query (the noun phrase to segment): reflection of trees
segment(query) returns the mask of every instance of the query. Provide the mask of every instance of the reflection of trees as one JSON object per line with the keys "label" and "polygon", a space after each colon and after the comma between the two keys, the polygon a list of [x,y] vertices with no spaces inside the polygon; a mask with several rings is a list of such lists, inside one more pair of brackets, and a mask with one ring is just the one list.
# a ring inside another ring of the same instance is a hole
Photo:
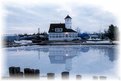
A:
{"label": "reflection of trees", "polygon": [[100,53],[104,53],[105,56],[106,54],[109,58],[109,60],[113,62],[115,59],[116,61],[116,54],[117,56],[116,50],[116,46],[94,46],[90,47],[90,49],[97,50],[99,50]]}
{"label": "reflection of trees", "polygon": [[105,56],[106,54],[109,58],[109,60],[113,62],[116,58],[117,52],[116,54],[116,49],[114,48],[109,48],[105,49]]}

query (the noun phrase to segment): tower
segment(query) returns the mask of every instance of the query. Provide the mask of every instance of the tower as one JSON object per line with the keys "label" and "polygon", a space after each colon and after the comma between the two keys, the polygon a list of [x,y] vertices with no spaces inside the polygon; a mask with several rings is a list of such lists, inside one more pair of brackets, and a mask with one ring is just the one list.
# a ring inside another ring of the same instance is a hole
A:
{"label": "tower", "polygon": [[65,26],[67,29],[71,29],[72,24],[71,19],[72,19],[68,14],[65,18]]}

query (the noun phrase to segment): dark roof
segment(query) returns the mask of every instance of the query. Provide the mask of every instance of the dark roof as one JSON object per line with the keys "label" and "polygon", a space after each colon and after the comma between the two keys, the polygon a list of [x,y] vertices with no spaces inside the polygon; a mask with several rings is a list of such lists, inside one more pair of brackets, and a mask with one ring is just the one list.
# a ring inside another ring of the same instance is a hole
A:
{"label": "dark roof", "polygon": [[55,29],[56,28],[62,28],[64,30],[61,32],[77,32],[71,29],[68,29],[66,28],[64,23],[58,23],[56,24],[50,24],[50,27],[48,32],[55,32],[56,34]]}
{"label": "dark roof", "polygon": [[[67,59],[71,59],[76,56],[70,56],[66,57],[66,56],[62,54],[63,55],[49,55],[49,57],[51,64],[65,64]],[[55,59],[58,57],[62,58],[60,59]]]}
{"label": "dark roof", "polygon": [[66,19],[67,18],[71,18],[72,19],[68,14],[65,18]]}
{"label": "dark roof", "polygon": [[[66,61],[66,57],[62,55],[54,55],[50,56],[49,54],[49,57],[51,64],[64,64]],[[56,57],[60,57],[62,59],[56,59]]]}

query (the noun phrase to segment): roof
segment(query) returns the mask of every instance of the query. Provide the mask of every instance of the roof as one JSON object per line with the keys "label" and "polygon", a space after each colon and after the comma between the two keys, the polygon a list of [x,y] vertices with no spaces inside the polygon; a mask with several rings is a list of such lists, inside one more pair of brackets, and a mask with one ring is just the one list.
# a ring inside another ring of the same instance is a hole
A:
{"label": "roof", "polygon": [[56,28],[62,28],[64,30],[61,32],[77,32],[71,29],[68,29],[66,28],[64,23],[56,23],[54,24],[50,24],[50,27],[48,32],[55,32],[56,34],[55,29]]}
{"label": "roof", "polygon": [[67,18],[71,18],[72,19],[68,14],[65,18],[66,19]]}
{"label": "roof", "polygon": [[[71,59],[76,56],[70,56],[66,57],[66,56],[62,54],[63,55],[49,55],[49,57],[51,64],[65,64],[67,59]],[[57,59],[58,58],[60,59]]]}

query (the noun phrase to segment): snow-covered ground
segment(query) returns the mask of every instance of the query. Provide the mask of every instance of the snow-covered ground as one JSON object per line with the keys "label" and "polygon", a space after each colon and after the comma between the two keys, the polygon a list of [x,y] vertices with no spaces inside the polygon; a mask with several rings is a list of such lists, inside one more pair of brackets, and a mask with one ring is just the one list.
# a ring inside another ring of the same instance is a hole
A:
{"label": "snow-covered ground", "polygon": [[[86,41],[86,43],[110,43],[110,41]],[[119,41],[113,41],[113,43],[119,43]]]}
{"label": "snow-covered ground", "polygon": [[13,42],[18,43],[22,45],[29,44],[31,44],[33,42],[29,40],[21,40],[19,41],[15,41]]}

